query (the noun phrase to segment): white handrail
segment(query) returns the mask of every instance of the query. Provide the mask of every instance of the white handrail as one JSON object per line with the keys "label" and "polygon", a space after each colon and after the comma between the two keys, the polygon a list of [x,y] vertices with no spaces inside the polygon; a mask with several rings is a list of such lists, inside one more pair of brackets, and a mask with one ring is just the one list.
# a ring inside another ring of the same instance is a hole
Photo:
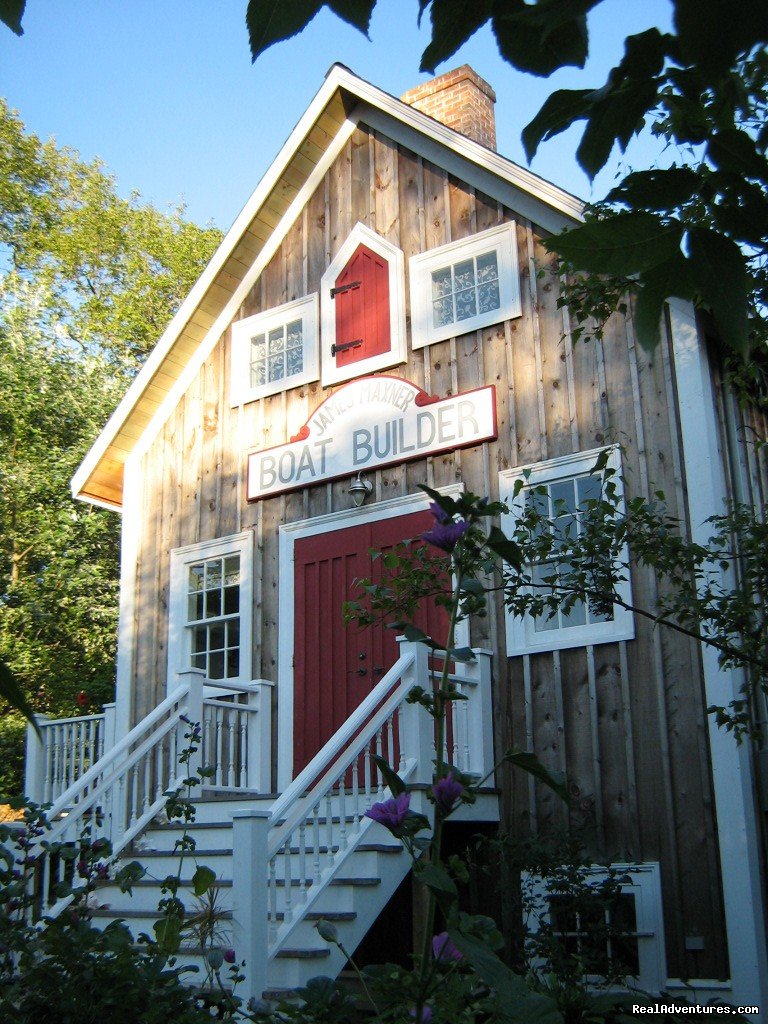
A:
{"label": "white handrail", "polygon": [[105,716],[103,712],[90,715],[70,717],[57,719],[44,719],[39,722],[40,727],[44,730],[52,727],[69,724],[80,723],[91,721],[102,721]]}
{"label": "white handrail", "polygon": [[170,694],[107,753],[88,769],[86,773],[66,790],[52,806],[49,811],[49,819],[53,819],[71,806],[77,794],[103,775],[106,769],[121,758],[123,754],[130,750],[139,737],[143,736],[149,729],[189,693],[189,683],[183,683]]}
{"label": "white handrail", "polygon": [[[335,752],[331,751],[327,757],[335,757],[323,775],[311,790],[296,797],[292,811],[281,822],[273,815],[273,826],[268,855],[273,856],[279,851],[284,836],[290,834],[305,814],[307,808],[315,805],[346,771],[370,743],[380,728],[400,706],[414,685],[414,681],[403,679],[405,672],[413,662],[413,656],[409,655],[399,660],[388,675],[400,678],[400,683],[383,702],[377,701],[380,706],[367,722],[363,719],[364,726],[349,746]],[[322,753],[332,744],[328,743]]]}
{"label": "white handrail", "polygon": [[272,806],[272,821],[278,823],[290,806],[307,791],[309,785],[331,763],[331,759],[344,750],[348,742],[376,710],[394,683],[414,664],[415,655],[411,651],[401,657],[360,704],[334,735],[290,784]]}

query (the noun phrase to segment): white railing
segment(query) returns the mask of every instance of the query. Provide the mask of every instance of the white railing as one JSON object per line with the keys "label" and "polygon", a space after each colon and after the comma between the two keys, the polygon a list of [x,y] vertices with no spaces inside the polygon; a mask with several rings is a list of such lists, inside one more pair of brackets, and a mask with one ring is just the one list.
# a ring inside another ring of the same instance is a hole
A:
{"label": "white railing", "polygon": [[[245,952],[248,994],[260,995],[267,985],[267,964],[279,951],[374,823],[364,815],[373,803],[392,796],[373,758],[374,753],[384,756],[410,786],[427,786],[432,780],[435,746],[434,721],[423,708],[405,701],[414,686],[427,687],[437,674],[425,646],[402,641],[399,660],[338,731],[268,810],[244,810],[234,814],[233,901],[237,939]],[[492,770],[493,758],[489,652],[477,652],[476,662],[456,667],[451,678],[467,700],[459,700],[449,736],[454,750],[443,751],[443,759],[451,760],[454,753],[459,757],[456,766],[481,778]]]}
{"label": "white railing", "polygon": [[[176,788],[179,772],[179,754],[187,742],[183,734],[189,730],[189,712],[202,704],[202,681],[193,678],[179,687],[89,769],[55,801],[49,812],[51,828],[44,836],[47,845],[76,847],[85,833],[91,842],[104,838],[111,844],[113,855],[117,855],[146,825],[166,802],[165,791]],[[72,860],[46,848],[38,848],[38,891],[41,911],[54,917],[70,900],[59,896],[59,884],[75,881],[69,873],[77,869]]]}
{"label": "white railing", "polygon": [[214,772],[206,781],[206,788],[268,792],[271,788],[271,691],[273,684],[265,680],[257,680],[250,684],[235,687],[212,681],[206,681],[206,694],[221,690],[217,695],[204,697],[202,721],[203,725],[202,735],[205,765]]}
{"label": "white railing", "polygon": [[71,786],[104,754],[106,736],[114,730],[114,704],[105,708],[105,713],[73,718],[53,720],[40,715],[37,719],[40,735],[30,726],[27,731],[27,757],[25,794],[38,803],[53,803]]}
{"label": "white railing", "polygon": [[[175,789],[211,757],[215,778],[227,777],[224,785],[235,790],[265,784],[269,789],[269,684],[229,685],[220,697],[209,698],[205,694],[224,689],[221,683],[206,680],[201,672],[192,670],[179,675],[185,680],[119,742],[107,742],[105,752],[56,797],[47,815],[52,826],[36,851],[39,867],[36,884],[42,912],[55,916],[69,901],[58,897],[60,883],[72,883],[73,861],[45,848],[50,845],[75,848],[85,834],[90,842],[103,838],[109,841],[114,858],[137,836],[165,805],[168,791]],[[43,741],[38,740],[37,757],[31,757],[30,777],[39,781],[44,772],[47,739],[43,730]],[[195,744],[196,749],[186,764],[179,763],[183,749]],[[191,740],[192,726],[202,723],[199,743]],[[75,768],[86,767],[78,755]],[[257,745],[263,740],[265,750]]]}

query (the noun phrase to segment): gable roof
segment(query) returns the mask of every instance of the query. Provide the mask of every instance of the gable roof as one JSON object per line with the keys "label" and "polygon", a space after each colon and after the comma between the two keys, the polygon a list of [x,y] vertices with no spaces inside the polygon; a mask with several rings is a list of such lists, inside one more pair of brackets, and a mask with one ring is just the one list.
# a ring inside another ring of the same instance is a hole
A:
{"label": "gable roof", "polygon": [[122,507],[123,473],[127,458],[156,433],[232,319],[306,201],[360,122],[385,134],[552,232],[581,220],[582,203],[576,197],[368,83],[340,64],[333,64],[319,90],[157,344],[72,479],[73,496],[114,510]]}

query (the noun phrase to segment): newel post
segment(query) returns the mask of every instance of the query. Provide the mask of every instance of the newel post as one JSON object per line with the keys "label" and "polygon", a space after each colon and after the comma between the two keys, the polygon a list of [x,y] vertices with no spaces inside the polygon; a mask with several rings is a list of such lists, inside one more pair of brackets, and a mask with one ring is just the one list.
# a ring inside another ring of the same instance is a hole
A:
{"label": "newel post", "polygon": [[264,679],[253,680],[248,697],[249,718],[247,736],[247,787],[259,793],[271,793],[272,769],[272,692],[274,685],[272,681]]}
{"label": "newel post", "polygon": [[46,803],[47,748],[45,739],[47,732],[43,725],[48,721],[47,716],[36,714],[36,718],[40,731],[40,736],[29,722],[26,727],[26,739],[24,785],[24,793],[28,798],[36,803]]}
{"label": "newel post", "polygon": [[117,741],[116,728],[117,724],[116,713],[116,702],[103,704],[103,709],[104,717],[101,724],[101,728],[96,750],[93,759],[94,761],[102,757],[106,751],[110,751],[115,746]]}
{"label": "newel post", "polygon": [[[200,740],[197,745],[198,749],[192,755],[184,773],[188,776],[195,776],[206,762],[204,710],[204,694],[205,672],[200,669],[190,668],[179,673],[180,681],[188,683],[189,687],[186,716],[192,725],[199,725],[200,731]],[[182,721],[179,726],[179,750],[183,749],[191,743],[183,738],[185,734],[190,729]]]}
{"label": "newel post", "polygon": [[251,808],[233,812],[233,944],[238,962],[244,962],[244,1002],[253,997],[260,999],[267,987],[267,971],[269,954],[268,887],[268,839],[271,816],[270,811]]}
{"label": "newel post", "polygon": [[[458,665],[458,672],[462,677],[462,691],[467,698],[467,708],[466,723],[467,728],[466,745],[469,756],[469,764],[465,767],[473,774],[483,777],[494,767],[492,684],[492,651],[485,649],[474,648],[473,652],[475,656],[475,661]],[[487,779],[486,785],[494,786],[494,779],[492,775]]]}
{"label": "newel post", "polygon": [[[416,764],[414,772],[409,778],[409,784],[432,784],[435,752],[434,720],[423,707],[417,704],[403,703],[399,710],[400,753],[401,763],[414,757]],[[407,677],[413,686],[419,686],[428,691],[432,685],[429,670],[429,650],[424,644],[398,638],[401,657],[412,653],[414,657],[413,665],[407,670]]]}

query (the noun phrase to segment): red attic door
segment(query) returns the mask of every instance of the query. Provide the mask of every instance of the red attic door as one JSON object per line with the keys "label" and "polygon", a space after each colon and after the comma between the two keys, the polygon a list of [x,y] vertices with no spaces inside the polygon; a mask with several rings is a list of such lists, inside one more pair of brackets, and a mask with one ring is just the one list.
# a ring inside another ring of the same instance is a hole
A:
{"label": "red attic door", "polygon": [[361,243],[334,283],[333,294],[336,322],[334,353],[337,367],[347,366],[391,350],[389,286],[389,266],[387,260]]}
{"label": "red attic door", "polygon": [[[338,729],[397,659],[399,654],[395,631],[382,626],[361,629],[353,624],[345,628],[341,605],[353,595],[353,581],[361,577],[376,577],[380,571],[380,560],[372,562],[370,550],[387,551],[407,537],[418,536],[433,524],[432,516],[427,510],[394,518],[381,520],[298,540],[294,547],[295,621],[294,656],[294,777]],[[446,610],[433,604],[425,609],[418,624],[427,632],[441,639],[446,634],[447,618]]]}

